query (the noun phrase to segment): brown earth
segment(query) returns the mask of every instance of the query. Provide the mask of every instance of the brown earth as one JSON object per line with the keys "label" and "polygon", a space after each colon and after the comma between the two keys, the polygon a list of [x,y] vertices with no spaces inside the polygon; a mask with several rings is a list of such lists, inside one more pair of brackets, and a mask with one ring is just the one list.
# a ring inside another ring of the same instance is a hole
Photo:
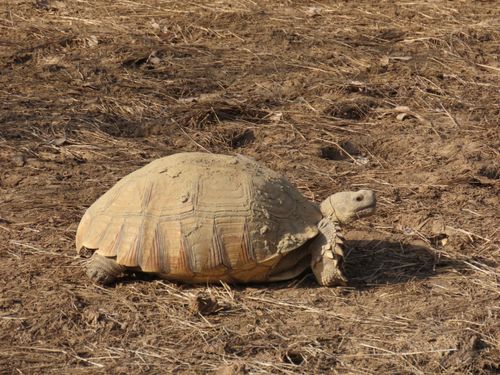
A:
{"label": "brown earth", "polygon": [[[6,374],[131,373],[306,374],[499,374],[499,228],[500,11],[496,1],[370,2],[225,0],[187,2],[159,0],[132,1],[6,0],[0,6],[0,370]],[[378,191],[379,214],[345,229],[348,240],[347,271],[352,284],[345,288],[319,288],[310,274],[291,282],[257,286],[185,286],[144,277],[127,279],[106,289],[89,283],[75,254],[74,239],[79,219],[90,204],[124,175],[156,158],[177,152],[197,150],[248,155],[283,173],[309,198],[319,201],[333,191],[368,187]]]}

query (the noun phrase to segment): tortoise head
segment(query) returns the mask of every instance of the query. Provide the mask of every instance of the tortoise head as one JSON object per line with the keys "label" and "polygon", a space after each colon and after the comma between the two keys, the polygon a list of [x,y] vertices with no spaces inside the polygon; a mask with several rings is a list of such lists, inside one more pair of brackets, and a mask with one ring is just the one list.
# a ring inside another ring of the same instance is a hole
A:
{"label": "tortoise head", "polygon": [[320,204],[320,210],[325,218],[330,218],[341,223],[346,223],[362,217],[371,215],[375,212],[376,206],[376,200],[375,193],[371,190],[361,190],[354,192],[341,192],[331,195]]}

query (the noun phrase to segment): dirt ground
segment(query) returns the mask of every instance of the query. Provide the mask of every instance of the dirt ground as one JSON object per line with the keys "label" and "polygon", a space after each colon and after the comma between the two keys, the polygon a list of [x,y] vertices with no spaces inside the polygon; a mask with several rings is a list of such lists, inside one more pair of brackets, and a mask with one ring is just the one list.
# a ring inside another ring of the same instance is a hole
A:
{"label": "dirt ground", "polygon": [[[221,1],[113,0],[6,0],[0,6],[0,374],[164,374],[168,373],[269,374],[500,374],[499,279],[499,228],[500,9],[495,1],[446,1],[386,2],[225,0]],[[126,279],[106,289],[88,282],[74,248],[75,230],[86,208],[121,177],[154,159],[180,151],[204,151],[251,156],[286,175],[310,199],[318,201],[336,191],[371,187],[378,193],[379,213],[345,228],[348,241],[346,271],[351,280],[348,288],[318,288],[311,274],[283,283],[243,286],[185,286],[145,277]]]}

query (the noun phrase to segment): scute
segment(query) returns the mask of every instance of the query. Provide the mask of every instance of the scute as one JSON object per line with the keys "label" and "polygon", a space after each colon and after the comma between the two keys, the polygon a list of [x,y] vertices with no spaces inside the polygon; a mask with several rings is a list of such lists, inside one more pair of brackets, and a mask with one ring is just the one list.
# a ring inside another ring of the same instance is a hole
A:
{"label": "scute", "polygon": [[194,281],[224,279],[259,278],[258,273],[264,280],[268,271],[284,254],[297,248],[318,233],[317,224],[322,216],[317,206],[306,200],[285,178],[251,159],[239,156],[230,156],[199,153],[181,153],[156,160],[125,177],[95,202],[86,212],[78,228],[76,245],[79,252],[82,247],[94,249],[103,256],[116,257],[117,263],[130,267],[139,267],[142,271],[159,273],[168,278]]}

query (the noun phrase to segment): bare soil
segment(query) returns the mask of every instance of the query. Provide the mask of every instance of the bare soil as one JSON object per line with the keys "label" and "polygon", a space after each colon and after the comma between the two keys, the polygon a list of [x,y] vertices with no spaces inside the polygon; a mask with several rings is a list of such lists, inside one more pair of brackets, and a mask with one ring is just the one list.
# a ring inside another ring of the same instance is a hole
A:
{"label": "bare soil", "polygon": [[[500,353],[499,300],[499,228],[500,10],[496,1],[372,2],[225,0],[218,1],[116,0],[2,0],[0,10],[0,372],[7,374],[159,374],[172,373],[265,374],[498,374]],[[352,284],[344,288],[319,288],[310,274],[286,283],[243,286],[190,286],[133,276],[105,289],[88,282],[74,248],[75,229],[86,208],[121,177],[154,159],[179,151],[201,151],[248,155],[285,174],[309,198],[317,201],[338,190],[372,188],[379,194],[379,214],[345,229],[349,241],[346,268]]]}

